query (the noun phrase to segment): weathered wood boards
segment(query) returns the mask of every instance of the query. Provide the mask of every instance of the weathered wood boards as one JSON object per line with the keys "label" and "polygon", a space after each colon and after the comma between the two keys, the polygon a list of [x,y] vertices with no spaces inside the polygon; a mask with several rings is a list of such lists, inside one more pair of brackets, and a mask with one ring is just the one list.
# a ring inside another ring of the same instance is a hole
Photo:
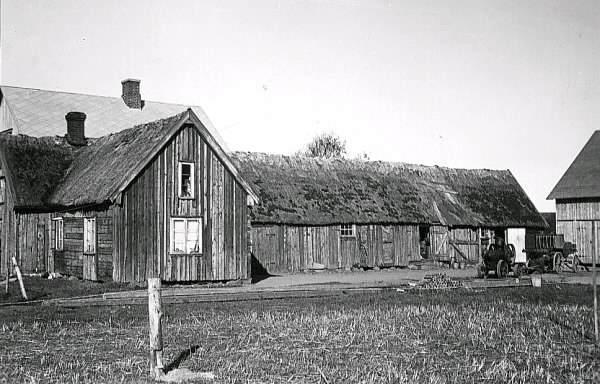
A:
{"label": "weathered wood boards", "polygon": [[598,233],[593,233],[593,227],[597,228],[600,221],[600,202],[586,201],[565,201],[557,200],[556,207],[556,233],[564,235],[565,240],[576,244],[580,263],[591,264],[593,258],[594,250],[593,237],[598,238]]}
{"label": "weathered wood boards", "polygon": [[[113,277],[114,281],[143,281],[152,277],[160,277],[167,281],[228,280],[249,278],[247,242],[246,237],[247,209],[247,193],[224,166],[222,161],[193,126],[184,126],[181,130],[131,184],[124,192],[121,205],[111,207],[114,232]],[[171,253],[171,228],[172,218],[199,218],[201,222],[202,249],[196,253]],[[195,193],[193,197],[180,198],[178,192],[178,164],[182,161],[194,164]]]}
{"label": "weathered wood boards", "polygon": [[407,266],[410,261],[420,260],[419,249],[419,234],[417,226],[388,226],[368,225],[355,227],[355,236],[347,237],[341,236],[339,226],[316,226],[312,227],[275,225],[271,226],[254,225],[251,230],[253,250],[253,255],[264,268],[270,273],[284,273],[305,270],[321,264],[328,269],[348,269],[352,267]]}

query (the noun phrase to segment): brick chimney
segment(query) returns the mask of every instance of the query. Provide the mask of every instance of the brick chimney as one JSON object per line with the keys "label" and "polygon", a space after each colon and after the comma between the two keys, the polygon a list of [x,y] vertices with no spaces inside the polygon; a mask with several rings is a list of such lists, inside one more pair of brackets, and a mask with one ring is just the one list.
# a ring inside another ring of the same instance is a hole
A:
{"label": "brick chimney", "polygon": [[67,142],[73,146],[83,146],[87,145],[87,140],[85,137],[85,127],[84,125],[86,117],[85,113],[79,112],[68,112],[65,116],[67,123],[67,133],[66,138]]}
{"label": "brick chimney", "polygon": [[121,82],[122,84],[122,98],[127,106],[131,109],[142,109],[143,103],[140,92],[140,80],[134,79],[126,79]]}

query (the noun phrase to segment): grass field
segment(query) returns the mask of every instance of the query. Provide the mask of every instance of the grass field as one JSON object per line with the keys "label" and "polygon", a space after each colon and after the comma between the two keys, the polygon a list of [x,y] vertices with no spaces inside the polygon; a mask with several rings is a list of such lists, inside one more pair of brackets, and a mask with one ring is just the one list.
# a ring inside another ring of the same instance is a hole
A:
{"label": "grass field", "polygon": [[[600,381],[600,352],[592,340],[592,288],[588,286],[545,285],[542,289],[520,288],[479,291],[468,290],[360,293],[317,299],[298,299],[208,304],[166,305],[163,327],[166,361],[170,368],[188,368],[194,371],[212,371],[217,375],[216,383],[587,383]],[[104,383],[149,382],[147,371],[148,326],[146,306],[70,309],[42,306],[0,308],[0,381],[9,382]]]}

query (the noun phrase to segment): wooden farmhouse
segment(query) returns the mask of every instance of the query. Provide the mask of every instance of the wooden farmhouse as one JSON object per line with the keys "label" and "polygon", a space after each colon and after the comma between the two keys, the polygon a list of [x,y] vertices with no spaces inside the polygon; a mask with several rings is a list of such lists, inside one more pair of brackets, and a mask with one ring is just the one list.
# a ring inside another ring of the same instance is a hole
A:
{"label": "wooden farmhouse", "polygon": [[232,159],[258,196],[260,203],[251,208],[251,231],[253,259],[269,273],[293,272],[312,268],[345,269],[353,267],[367,267],[406,266],[426,259],[454,263],[477,263],[482,252],[493,236],[499,236],[514,244],[519,253],[524,248],[525,230],[539,231],[547,225],[510,171],[456,169],[395,163],[342,160],[322,160],[312,158],[237,152],[232,154]]}
{"label": "wooden farmhouse", "polygon": [[595,131],[591,137],[549,195],[548,199],[556,199],[556,233],[564,235],[565,241],[576,243],[580,263],[591,264],[595,249],[596,255],[598,261],[599,240],[600,206],[600,131]]}
{"label": "wooden farmhouse", "polygon": [[2,87],[1,119],[5,133],[0,135],[0,267],[5,274],[13,256],[25,272],[62,272],[93,280],[109,277],[119,282],[143,282],[149,277],[159,277],[169,281],[246,279],[250,277],[250,260],[247,243],[248,204],[256,202],[256,196],[232,163],[213,127],[200,108],[140,101],[138,81],[123,81],[123,99],[6,87]]}

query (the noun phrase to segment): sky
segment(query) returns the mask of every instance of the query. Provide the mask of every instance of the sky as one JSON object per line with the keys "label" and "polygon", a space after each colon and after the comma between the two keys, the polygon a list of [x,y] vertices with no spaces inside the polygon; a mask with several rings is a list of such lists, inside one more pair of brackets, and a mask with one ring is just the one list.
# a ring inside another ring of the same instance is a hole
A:
{"label": "sky", "polygon": [[346,141],[351,158],[365,152],[370,159],[464,168],[510,169],[540,212],[556,210],[546,197],[595,130],[600,128],[600,1],[592,0],[205,0],[1,0],[0,39],[0,83],[7,85],[120,97],[123,78],[140,78],[142,99],[202,106],[231,150],[293,154],[319,133],[335,133]]}

